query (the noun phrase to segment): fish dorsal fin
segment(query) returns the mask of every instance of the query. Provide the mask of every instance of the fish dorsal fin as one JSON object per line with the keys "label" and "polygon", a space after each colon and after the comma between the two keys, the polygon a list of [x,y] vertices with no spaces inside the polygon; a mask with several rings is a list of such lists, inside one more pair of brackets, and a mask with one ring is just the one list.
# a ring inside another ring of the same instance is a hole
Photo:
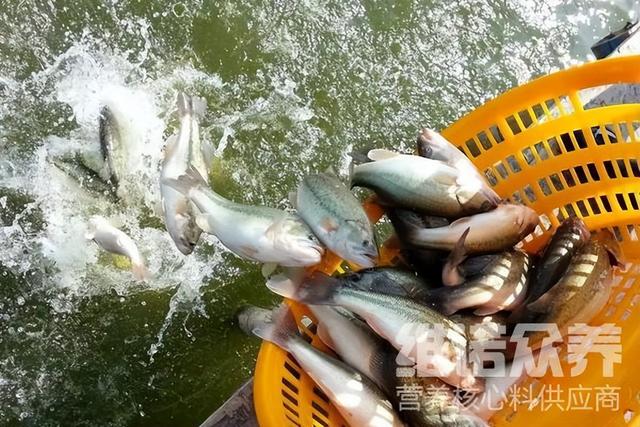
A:
{"label": "fish dorsal fin", "polygon": [[459,271],[458,266],[467,258],[467,252],[465,246],[465,241],[471,227],[467,227],[454,247],[447,258],[442,273],[442,280],[445,285],[454,286],[462,284],[465,279]]}
{"label": "fish dorsal fin", "polygon": [[373,161],[379,161],[388,159],[400,156],[402,154],[385,149],[371,149],[367,154],[368,158]]}

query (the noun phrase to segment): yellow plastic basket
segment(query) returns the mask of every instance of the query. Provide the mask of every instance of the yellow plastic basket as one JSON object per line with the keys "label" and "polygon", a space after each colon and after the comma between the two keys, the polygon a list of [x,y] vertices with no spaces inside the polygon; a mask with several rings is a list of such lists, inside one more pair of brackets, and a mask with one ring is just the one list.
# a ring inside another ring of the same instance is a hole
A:
{"label": "yellow plastic basket", "polygon": [[[562,403],[543,408],[534,400],[516,405],[507,404],[490,420],[493,425],[559,425],[563,424],[605,426],[640,426],[640,376],[635,369],[636,358],[640,358],[640,310],[634,307],[640,302],[640,287],[635,285],[640,269],[634,260],[640,257],[638,234],[640,225],[640,136],[640,104],[620,101],[614,105],[591,105],[583,101],[588,89],[612,85],[640,83],[640,55],[598,61],[555,73],[516,88],[489,102],[459,120],[443,132],[444,136],[459,146],[478,168],[490,176],[495,189],[501,196],[527,204],[540,214],[540,225],[526,241],[525,250],[537,251],[563,219],[570,216],[580,216],[591,230],[606,228],[613,230],[631,267],[616,276],[610,300],[592,324],[613,323],[622,328],[622,363],[614,366],[615,377],[602,378],[602,355],[589,355],[586,373],[576,377],[554,378],[550,376],[528,380],[532,398],[541,388],[559,385],[564,390],[594,390],[609,387],[617,391],[618,407],[599,410],[568,410]],[[290,355],[271,344],[264,342],[257,360],[254,390],[254,401],[259,424],[264,427],[301,426],[332,427],[346,425],[341,417]],[[302,328],[313,338],[313,328],[305,318],[314,321],[302,305],[291,304]],[[319,268],[328,273],[341,270],[341,260],[329,254]],[[367,203],[366,208],[372,220],[378,221],[382,214],[380,208]],[[394,257],[393,251],[383,248],[383,263]],[[317,338],[312,342],[325,350]],[[568,365],[563,361],[565,372]]]}

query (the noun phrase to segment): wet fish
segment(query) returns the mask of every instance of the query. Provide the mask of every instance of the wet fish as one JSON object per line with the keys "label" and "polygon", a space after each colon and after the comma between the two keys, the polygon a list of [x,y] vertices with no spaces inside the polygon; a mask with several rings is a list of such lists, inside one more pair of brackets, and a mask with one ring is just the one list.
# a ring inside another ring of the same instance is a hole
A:
{"label": "wet fish", "polygon": [[[481,382],[472,375],[471,366],[457,366],[468,343],[463,332],[455,323],[433,310],[408,298],[365,291],[350,288],[338,281],[325,281],[327,275],[312,275],[297,285],[291,281],[272,278],[266,284],[274,293],[308,304],[341,306],[351,311],[365,320],[373,330],[388,341],[404,356],[417,362],[416,369],[420,375],[435,375],[452,385],[464,388],[482,388]],[[429,331],[436,334],[437,339],[442,339],[442,346],[438,345],[432,354],[417,356],[418,345],[414,344]]]}
{"label": "wet fish", "polygon": [[428,249],[453,250],[465,231],[470,229],[464,243],[467,253],[480,253],[501,252],[511,248],[534,230],[538,222],[538,216],[534,210],[522,205],[502,204],[492,211],[458,219],[446,227],[432,228],[415,228],[406,234],[406,239],[409,244]]}
{"label": "wet fish", "polygon": [[122,255],[128,257],[131,261],[133,274],[135,279],[140,281],[150,279],[150,274],[145,264],[145,261],[138,249],[134,241],[126,234],[112,225],[105,218],[98,216],[94,216],[89,220],[88,227],[88,231],[85,235],[86,238],[92,240],[105,250],[112,253]]}
{"label": "wet fish", "polygon": [[564,221],[558,228],[544,250],[540,258],[534,265],[532,273],[531,286],[528,292],[527,301],[533,301],[539,298],[557,282],[567,269],[574,254],[586,244],[590,237],[590,233],[581,219],[577,218],[571,218]]}
{"label": "wet fish", "polygon": [[[178,110],[180,121],[180,129],[177,137],[173,136],[167,140],[164,159],[161,174],[161,180],[176,179],[181,175],[185,174],[191,163],[207,182],[207,170],[202,160],[202,155],[194,157],[194,153],[200,151],[199,137],[194,132],[194,124],[204,112],[204,101],[180,93],[177,98]],[[186,255],[192,253],[202,232],[196,223],[196,213],[186,196],[161,181],[160,185],[162,205],[166,229],[180,252]]]}
{"label": "wet fish", "polygon": [[530,262],[529,255],[519,250],[504,251],[483,274],[458,286],[441,288],[430,291],[425,300],[438,311],[446,315],[450,315],[466,308],[475,308],[474,315],[486,315],[495,313],[501,310],[509,310],[520,305],[525,300]]}
{"label": "wet fish", "polygon": [[321,390],[326,394],[349,425],[360,426],[403,427],[403,423],[393,408],[391,403],[379,388],[367,377],[350,366],[313,347],[300,337],[294,320],[288,308],[283,308],[274,313],[272,322],[257,321],[253,326],[252,331],[255,335],[280,347],[288,352],[293,356],[304,371],[310,376]]}
{"label": "wet fish", "polygon": [[415,209],[433,215],[451,218],[488,211],[496,207],[499,202],[484,189],[484,183],[475,177],[463,174],[454,168],[442,162],[417,156],[394,153],[383,150],[371,150],[368,156],[376,161],[353,166],[350,185],[370,188],[380,196],[386,204],[396,207]]}
{"label": "wet fish", "polygon": [[328,173],[321,173],[306,176],[298,187],[295,204],[299,215],[313,231],[320,241],[330,250],[342,258],[365,268],[375,265],[378,255],[373,228],[361,204],[348,188],[341,183],[336,176]]}
{"label": "wet fish", "polygon": [[123,129],[123,125],[112,109],[106,105],[101,108],[99,119],[99,139],[101,152],[105,167],[100,173],[104,180],[108,180],[116,187],[120,186],[120,182],[128,167],[128,151],[124,140]]}
{"label": "wet fish", "polygon": [[386,214],[392,224],[398,239],[401,255],[405,262],[422,276],[427,277],[438,284],[443,262],[446,257],[446,252],[444,251],[419,248],[408,244],[407,235],[417,228],[430,228],[447,226],[450,222],[443,218],[428,216],[414,211],[396,208],[391,208],[386,210]]}
{"label": "wet fish", "polygon": [[[538,299],[527,304],[528,311],[532,313],[531,321],[538,323],[553,323],[557,325],[560,332],[564,337],[569,326],[578,323],[589,323],[596,314],[605,306],[611,291],[612,265],[622,265],[619,245],[614,236],[607,230],[603,230],[591,235],[591,239],[573,256],[567,270],[558,282],[548,291]],[[541,345],[542,339],[546,336],[546,332],[533,332],[530,336],[529,346],[535,349]]]}
{"label": "wet fish", "polygon": [[[397,393],[401,387],[414,387],[424,391],[418,398],[418,411],[398,411],[399,416],[412,426],[419,427],[482,426],[486,424],[464,409],[458,401],[452,387],[435,377],[398,376],[397,351],[384,340],[373,332],[364,322],[344,315],[329,306],[309,306],[312,312],[318,320],[317,334],[343,361],[368,377],[388,396],[395,407],[399,408]],[[399,366],[406,366],[406,361]]]}
{"label": "wet fish", "polygon": [[417,141],[418,153],[423,157],[429,158],[442,161],[460,171],[460,173],[474,176],[480,181],[484,183],[484,190],[490,195],[493,200],[500,201],[501,199],[487,183],[485,177],[481,175],[476,167],[463,152],[447,140],[439,133],[430,129],[425,128],[418,136]]}
{"label": "wet fish", "polygon": [[191,166],[185,174],[176,179],[164,179],[163,183],[174,188],[189,198],[200,211],[196,218],[197,225],[204,231],[215,235],[226,247],[237,255],[250,260],[287,267],[299,267],[317,264],[320,260],[324,250],[312,232],[300,218],[283,210],[267,207],[238,204],[224,198],[213,191],[195,169]]}
{"label": "wet fish", "polygon": [[395,395],[395,374],[397,351],[388,343],[377,335],[362,321],[353,316],[348,316],[334,307],[319,305],[310,305],[309,308],[317,320],[317,334],[324,343],[334,351],[346,363],[369,378],[392,400]]}
{"label": "wet fish", "polygon": [[319,272],[315,273],[319,278],[324,275],[321,280],[326,282],[335,281],[339,281],[341,285],[354,289],[370,292],[375,292],[387,295],[392,295],[406,297],[416,300],[420,300],[430,289],[434,289],[435,285],[429,283],[423,279],[417,276],[414,272],[399,268],[391,267],[375,267],[354,272],[346,273],[335,277],[329,276]]}

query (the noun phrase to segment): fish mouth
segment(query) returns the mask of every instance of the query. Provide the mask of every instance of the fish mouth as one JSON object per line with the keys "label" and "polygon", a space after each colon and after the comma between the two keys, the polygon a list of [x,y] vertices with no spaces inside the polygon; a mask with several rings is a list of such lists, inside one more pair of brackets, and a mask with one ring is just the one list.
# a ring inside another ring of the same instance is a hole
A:
{"label": "fish mouth", "polygon": [[373,254],[362,253],[356,254],[349,257],[349,261],[353,262],[363,269],[367,268],[371,268],[377,265],[378,259],[378,254]]}

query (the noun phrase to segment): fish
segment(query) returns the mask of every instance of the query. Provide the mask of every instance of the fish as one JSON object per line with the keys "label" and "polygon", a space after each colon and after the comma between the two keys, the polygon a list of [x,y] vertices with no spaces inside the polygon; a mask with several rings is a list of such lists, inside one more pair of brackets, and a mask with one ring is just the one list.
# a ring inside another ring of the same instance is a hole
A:
{"label": "fish", "polygon": [[376,149],[369,152],[368,156],[375,161],[351,166],[351,186],[365,187],[374,191],[387,206],[414,209],[430,215],[453,218],[489,211],[497,206],[497,201],[485,191],[483,182],[472,176],[462,174],[456,169],[440,161],[417,156],[394,153],[384,150]]}
{"label": "fish", "polygon": [[199,211],[196,220],[197,225],[205,232],[215,235],[223,245],[238,256],[249,260],[286,267],[302,267],[314,265],[320,262],[324,250],[311,230],[299,217],[286,211],[264,206],[255,206],[236,203],[221,196],[212,190],[195,168],[189,167],[185,174],[176,179],[163,179],[163,183],[177,190],[193,202]]}
{"label": "fish", "polygon": [[104,167],[100,172],[101,177],[117,188],[119,187],[122,179],[128,168],[128,151],[124,140],[122,119],[117,117],[117,115],[112,108],[105,105],[101,107],[99,118],[99,140],[102,158],[104,163]]}
{"label": "fish", "polygon": [[[379,335],[385,339],[405,357],[416,362],[416,369],[420,375],[438,376],[444,381],[456,387],[479,389],[483,388],[481,380],[473,376],[472,368],[463,362],[459,363],[468,344],[463,330],[440,313],[408,298],[371,292],[350,288],[339,281],[325,281],[327,276],[312,274],[299,284],[289,280],[267,280],[267,287],[277,294],[306,304],[340,306],[358,315]],[[422,339],[430,332],[438,344],[432,353],[421,352],[418,359],[418,348]]]}
{"label": "fish", "polygon": [[178,111],[180,119],[180,129],[177,137],[173,136],[168,139],[165,148],[165,155],[161,172],[161,181],[160,185],[162,209],[166,228],[179,251],[185,255],[192,254],[203,230],[196,224],[196,212],[186,196],[168,185],[161,182],[170,178],[176,179],[186,172],[191,163],[207,183],[207,170],[202,160],[202,154],[194,159],[193,153],[200,151],[199,142],[197,145],[194,140],[200,141],[194,132],[193,125],[204,112],[204,101],[179,93],[177,99]]}
{"label": "fish", "polygon": [[406,235],[416,228],[430,228],[446,226],[450,223],[445,218],[429,216],[410,210],[395,208],[390,208],[386,210],[386,215],[393,227],[399,242],[401,256],[406,264],[415,270],[423,277],[429,277],[432,281],[437,282],[443,267],[443,263],[446,256],[446,251],[426,249],[413,246],[407,243]]}
{"label": "fish", "polygon": [[418,154],[423,157],[442,161],[458,170],[462,174],[466,174],[470,176],[474,176],[476,179],[484,184],[484,192],[496,203],[500,203],[501,199],[498,195],[488,184],[485,177],[481,175],[476,167],[465,154],[440,134],[433,130],[425,128],[418,136],[417,141]]}
{"label": "fish", "polygon": [[335,277],[329,276],[321,272],[316,272],[318,279],[324,282],[334,281],[338,281],[343,285],[350,288],[370,292],[375,292],[387,295],[395,295],[410,298],[419,301],[430,289],[434,289],[437,286],[428,282],[411,271],[394,267],[372,267],[374,268],[365,269],[354,272],[345,273]]}
{"label": "fish", "polygon": [[485,273],[457,286],[440,288],[430,291],[425,297],[425,301],[432,307],[445,315],[450,315],[464,309],[473,308],[476,315],[486,315],[495,313],[501,310],[509,310],[519,306],[525,300],[528,281],[528,274],[530,266],[530,256],[525,252],[518,250],[504,251],[485,272]]}
{"label": "fish", "polygon": [[467,229],[469,229],[464,242],[464,248],[468,254],[500,252],[510,249],[534,230],[539,221],[537,213],[532,209],[524,205],[502,204],[492,211],[458,219],[445,227],[431,228],[423,228],[415,227],[406,234],[405,238],[408,244],[423,248],[441,250],[452,251]]}
{"label": "fish", "polygon": [[85,165],[81,156],[77,154],[72,156],[54,157],[50,159],[51,163],[57,168],[76,181],[80,186],[92,192],[100,194],[114,200],[116,196],[115,187],[104,181],[97,172]]}
{"label": "fish", "polygon": [[407,362],[397,363],[398,353],[390,344],[376,334],[363,322],[351,316],[347,316],[339,312],[332,306],[308,306],[317,321],[317,335],[328,346],[346,363],[372,380],[391,401],[396,409],[400,409],[397,392],[404,387],[423,390],[417,401],[418,410],[398,410],[398,414],[410,425],[416,427],[485,426],[485,423],[465,409],[458,401],[453,388],[436,377],[398,376],[397,366],[406,366]]}
{"label": "fish", "polygon": [[361,204],[346,186],[341,183],[337,177],[330,173],[320,173],[306,176],[299,185],[295,199],[295,206],[299,215],[313,231],[320,241],[330,250],[342,258],[364,268],[373,267],[379,255],[373,228]]}
{"label": "fish", "polygon": [[92,240],[100,247],[108,252],[128,257],[131,261],[134,278],[139,281],[144,281],[150,279],[151,275],[146,266],[144,259],[133,240],[127,234],[115,227],[106,219],[100,216],[92,216],[88,222],[88,230],[85,236],[87,239]]}
{"label": "fish", "polygon": [[[567,270],[556,284],[538,299],[527,304],[527,309],[532,315],[529,319],[536,323],[551,323],[556,324],[561,335],[565,336],[569,326],[580,323],[589,323],[606,304],[611,292],[613,268],[623,265],[622,256],[619,244],[611,232],[605,229],[592,234],[590,239],[572,258]],[[546,332],[538,331],[529,334],[529,346],[534,349],[540,348]]]}
{"label": "fish", "polygon": [[297,327],[289,308],[285,306],[273,314],[272,322],[256,321],[251,331],[255,335],[278,346],[291,354],[301,367],[303,371],[307,373],[330,400],[349,425],[359,426],[404,427],[404,424],[383,392],[370,379],[347,364],[334,358],[312,346],[300,337]]}
{"label": "fish", "polygon": [[588,241],[590,237],[590,233],[583,221],[578,218],[573,217],[564,221],[558,228],[545,248],[539,260],[533,266],[531,285],[527,297],[527,301],[533,301],[537,299],[553,286],[561,277],[568,267],[574,254],[584,246]]}

